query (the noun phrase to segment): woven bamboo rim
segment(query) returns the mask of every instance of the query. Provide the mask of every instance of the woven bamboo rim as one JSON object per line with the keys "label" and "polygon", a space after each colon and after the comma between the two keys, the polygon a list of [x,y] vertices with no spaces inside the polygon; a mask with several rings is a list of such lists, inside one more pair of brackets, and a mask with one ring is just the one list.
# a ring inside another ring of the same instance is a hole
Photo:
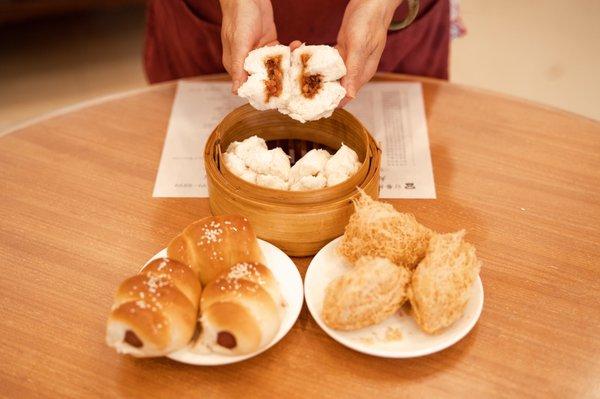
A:
{"label": "woven bamboo rim", "polygon": [[[257,111],[248,104],[230,112],[215,129],[207,140],[204,156],[209,192],[209,203],[212,214],[241,214],[248,217],[259,237],[271,242],[292,256],[312,255],[328,242],[341,234],[353,210],[351,200],[358,195],[357,186],[375,198],[378,198],[381,152],[373,138],[357,119],[345,110],[336,110],[331,118],[303,124],[275,111]],[[255,134],[268,140],[297,139],[311,141],[337,150],[342,142],[355,150],[363,163],[356,175],[341,184],[323,189],[307,191],[287,191],[270,189],[249,183],[232,174],[221,162],[222,152],[232,141],[240,141]]]}
{"label": "woven bamboo rim", "polygon": [[[309,203],[329,200],[354,191],[366,177],[373,154],[373,149],[369,145],[370,135],[357,119],[347,112],[342,110],[336,111],[335,115],[329,118],[301,124],[274,110],[258,112],[248,105],[238,108],[225,117],[210,137],[215,139],[207,141],[207,149],[214,145],[214,153],[210,156],[215,159],[220,172],[233,186],[255,198],[269,200],[275,198],[294,203]],[[222,154],[231,142],[240,141],[256,134],[267,141],[287,139],[298,139],[320,144],[336,150],[344,143],[356,151],[362,164],[357,173],[344,182],[335,186],[314,190],[294,192],[274,189],[263,187],[247,182],[230,172],[221,162]]]}

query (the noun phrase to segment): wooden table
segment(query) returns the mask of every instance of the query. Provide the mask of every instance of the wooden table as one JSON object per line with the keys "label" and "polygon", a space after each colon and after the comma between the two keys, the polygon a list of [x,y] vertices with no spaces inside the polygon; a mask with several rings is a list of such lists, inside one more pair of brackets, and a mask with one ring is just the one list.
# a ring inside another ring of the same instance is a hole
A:
{"label": "wooden table", "polygon": [[[165,84],[36,122],[0,138],[0,305],[0,396],[21,397],[257,397],[405,397],[479,396],[600,397],[600,123],[573,114],[512,98],[443,82],[412,78],[423,83],[438,200],[392,200],[397,209],[414,213],[424,224],[443,232],[466,228],[484,263],[482,274],[486,298],[483,313],[472,333],[451,348],[430,356],[405,361],[374,358],[344,348],[321,331],[305,308],[293,329],[280,343],[262,355],[239,364],[210,368],[179,364],[165,358],[140,360],[118,355],[104,344],[105,322],[116,286],[190,222],[209,214],[206,199],[154,199],[151,195],[176,85]],[[295,259],[303,274],[310,259]],[[407,77],[385,75],[382,79],[399,80]]]}

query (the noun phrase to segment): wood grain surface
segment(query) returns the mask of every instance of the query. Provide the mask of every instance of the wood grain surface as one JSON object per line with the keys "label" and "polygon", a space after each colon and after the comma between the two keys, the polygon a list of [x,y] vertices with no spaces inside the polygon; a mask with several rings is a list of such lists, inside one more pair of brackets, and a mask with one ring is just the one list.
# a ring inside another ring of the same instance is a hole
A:
{"label": "wood grain surface", "polygon": [[[443,233],[465,227],[483,262],[482,277],[486,296],[483,313],[474,330],[459,343],[437,354],[409,360],[394,360],[371,357],[349,350],[327,337],[304,309],[294,328],[280,343],[256,358],[237,364],[213,368],[188,366],[166,359],[136,359],[120,355],[104,344],[105,322],[117,284],[133,272],[190,222],[209,214],[206,199],[153,199],[152,191],[176,85],[168,84],[47,119],[0,137],[0,397],[304,397],[548,397],[600,397],[600,188],[600,123],[548,107],[451,84],[422,79],[438,200],[392,200],[398,210],[414,213],[421,222]],[[303,274],[310,259],[294,259]],[[382,79],[408,79],[386,74]]]}

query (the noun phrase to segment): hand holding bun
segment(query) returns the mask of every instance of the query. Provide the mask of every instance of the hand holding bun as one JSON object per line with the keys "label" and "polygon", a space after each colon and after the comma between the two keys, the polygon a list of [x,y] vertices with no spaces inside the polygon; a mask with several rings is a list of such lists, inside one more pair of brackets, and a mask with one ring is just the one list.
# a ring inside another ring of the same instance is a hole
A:
{"label": "hand holding bun", "polygon": [[188,266],[176,261],[164,258],[152,260],[139,274],[124,281],[118,288],[108,322],[106,340],[109,346],[116,348],[118,352],[129,354],[139,357],[161,356],[184,347],[189,343],[195,331],[201,287],[197,277]]}
{"label": "hand holding bun", "polygon": [[342,82],[348,93],[345,101],[355,98],[359,89],[371,79],[376,72],[386,43],[388,30],[396,9],[400,6],[401,0],[373,0],[369,1],[349,1],[338,33],[336,46],[340,51],[349,72]]}
{"label": "hand holding bun", "polygon": [[250,50],[256,46],[262,46],[277,43],[277,32],[273,17],[273,9],[270,1],[266,0],[253,1],[238,0],[234,1],[220,1],[220,10],[222,14],[221,27],[222,51],[222,59],[223,65],[232,78],[233,83],[232,92],[236,92],[245,79],[245,73],[243,69],[244,59]]}

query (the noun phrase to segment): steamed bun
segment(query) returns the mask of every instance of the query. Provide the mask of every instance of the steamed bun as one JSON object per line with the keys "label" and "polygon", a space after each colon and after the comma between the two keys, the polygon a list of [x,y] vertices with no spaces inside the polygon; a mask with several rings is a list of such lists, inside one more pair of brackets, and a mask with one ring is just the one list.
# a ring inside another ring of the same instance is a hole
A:
{"label": "steamed bun", "polygon": [[332,186],[340,183],[346,180],[355,174],[358,170],[361,164],[358,159],[356,152],[347,146],[343,144],[340,148],[327,162],[325,166],[324,174],[327,180],[327,185]]}
{"label": "steamed bun", "polygon": [[261,47],[250,52],[244,61],[244,68],[249,74],[248,80],[238,89],[238,95],[247,99],[252,106],[259,110],[277,109],[284,114],[288,114],[291,118],[304,122],[331,116],[334,110],[347,93],[338,81],[346,74],[346,67],[337,49],[326,45],[302,45],[291,53],[289,47],[281,45]]}
{"label": "steamed bun", "polygon": [[244,180],[262,186],[276,189],[287,190],[289,186],[288,181],[290,170],[290,159],[281,148],[277,148],[269,150],[264,139],[257,136],[252,136],[240,142],[233,142],[228,146],[227,151],[223,154],[225,166],[233,173]]}
{"label": "steamed bun", "polygon": [[326,150],[320,149],[313,149],[309,151],[292,166],[290,172],[290,180],[292,185],[304,177],[311,176],[315,176],[323,173],[327,162],[331,156]]}
{"label": "steamed bun", "polygon": [[343,144],[337,152],[332,156],[325,149],[313,149],[308,152],[292,166],[288,155],[279,147],[269,150],[264,139],[257,136],[252,136],[240,142],[231,142],[223,156],[224,164],[232,173],[246,181],[265,187],[282,190],[302,191],[319,189],[341,183],[357,172],[360,165],[357,154],[350,148]]}
{"label": "steamed bun", "polygon": [[326,187],[327,181],[321,174],[314,176],[310,175],[304,176],[299,179],[292,184],[291,183],[290,190],[293,191],[302,191],[313,190],[322,188]]}
{"label": "steamed bun", "polygon": [[268,173],[277,177],[285,181],[289,180],[290,168],[290,157],[279,147],[270,150],[271,156],[271,165],[269,169],[268,168]]}
{"label": "steamed bun", "polygon": [[228,147],[226,153],[233,153],[247,164],[250,160],[254,153],[268,150],[265,140],[255,135],[255,136],[250,137],[241,142],[232,142]]}
{"label": "steamed bun", "polygon": [[225,166],[233,173],[237,176],[246,181],[252,183],[256,184],[256,173],[248,168],[242,159],[240,158],[232,152],[230,153],[226,152],[224,155],[223,153]]}
{"label": "steamed bun", "polygon": [[238,157],[235,153],[231,152],[227,152],[223,154],[224,162],[228,169],[233,173],[238,176],[239,176],[248,170],[246,165],[242,159]]}
{"label": "steamed bun", "polygon": [[[289,71],[290,67],[290,50],[288,46],[279,45],[257,48],[249,53],[244,62],[244,69],[249,75],[248,80],[238,88],[238,96],[246,98],[253,107],[259,110],[276,109],[286,106],[290,93]],[[268,63],[274,62],[276,67],[274,76],[270,76]],[[278,88],[271,94],[269,90],[275,86]]]}
{"label": "steamed bun", "polygon": [[337,49],[326,45],[312,46],[302,45],[292,53],[291,80],[291,94],[289,98],[287,108],[281,112],[286,113],[292,118],[302,122],[315,120],[331,116],[333,112],[347,92],[338,81],[346,74],[346,67]]}
{"label": "steamed bun", "polygon": [[265,187],[282,190],[287,190],[289,186],[287,181],[284,180],[279,177],[272,175],[261,174],[257,175],[256,184]]}

